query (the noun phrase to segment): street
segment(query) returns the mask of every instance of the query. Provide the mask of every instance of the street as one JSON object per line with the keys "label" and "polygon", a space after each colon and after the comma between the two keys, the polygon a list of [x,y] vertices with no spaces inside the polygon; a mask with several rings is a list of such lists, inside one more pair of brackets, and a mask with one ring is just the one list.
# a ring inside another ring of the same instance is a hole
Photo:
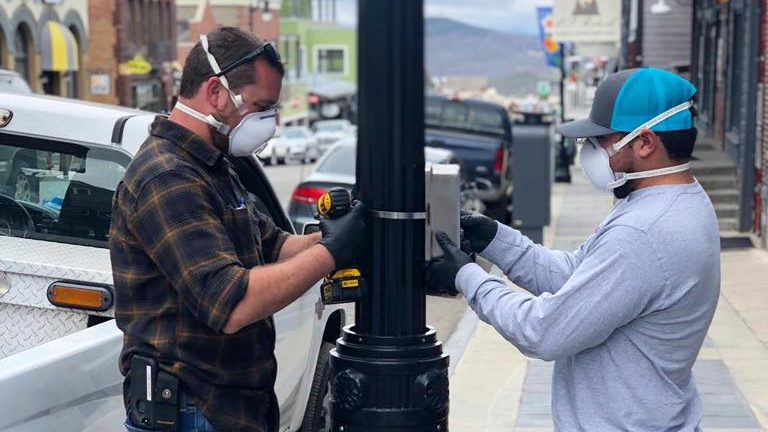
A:
{"label": "street", "polygon": [[[467,308],[466,303],[463,298],[448,298],[427,296],[427,323],[436,328],[438,338],[445,343],[452,335]],[[277,196],[283,206],[287,210],[291,195],[296,185],[312,171],[313,165],[307,165],[295,163],[290,164],[264,167],[267,176],[274,189]],[[348,313],[347,318],[353,318],[355,313]]]}

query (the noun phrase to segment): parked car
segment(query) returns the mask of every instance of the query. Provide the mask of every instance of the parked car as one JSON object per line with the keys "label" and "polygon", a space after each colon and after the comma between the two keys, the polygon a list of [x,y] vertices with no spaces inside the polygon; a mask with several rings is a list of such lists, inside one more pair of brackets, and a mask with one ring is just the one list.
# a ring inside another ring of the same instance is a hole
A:
{"label": "parked car", "polygon": [[[0,168],[19,174],[5,177],[0,194],[0,329],[0,430],[7,432],[124,432],[123,378],[118,371],[118,358],[122,345],[122,334],[114,322],[112,272],[107,244],[113,194],[128,165],[146,137],[155,114],[130,109],[43,96],[2,95],[0,103]],[[324,307],[320,299],[317,285],[275,316],[278,372],[276,388],[281,414],[280,431],[327,430],[328,355],[345,322],[343,308]],[[240,158],[227,157],[262,211],[284,230],[294,231],[261,167],[254,157]],[[80,298],[59,297],[69,286],[88,296]],[[24,154],[27,165],[13,172],[14,156]]]}
{"label": "parked car", "polygon": [[513,165],[512,125],[508,113],[502,106],[487,102],[471,100],[454,100],[439,96],[428,96],[426,100],[425,113],[426,132],[425,137],[428,146],[443,148],[453,151],[458,159],[462,161],[466,174],[478,187],[477,195],[486,204],[486,214],[504,223],[510,223],[512,211]]}
{"label": "parked car", "polygon": [[283,130],[282,139],[287,148],[287,158],[290,160],[300,161],[303,163],[308,163],[315,162],[319,157],[318,141],[309,128],[301,126],[295,126],[293,127],[287,127]]}
{"label": "parked car", "polygon": [[32,91],[27,82],[17,72],[0,68],[0,93],[32,94]]}
{"label": "parked car", "polygon": [[283,137],[283,131],[282,127],[278,127],[275,132],[275,135],[268,142],[266,147],[258,154],[258,158],[266,165],[270,165],[274,166],[280,164],[284,164],[288,156],[288,146]]}
{"label": "parked car", "polygon": [[[340,141],[331,147],[320,159],[314,169],[295,189],[291,197],[288,213],[292,223],[297,230],[301,231],[307,223],[313,222],[316,211],[316,202],[328,189],[339,186],[344,187],[351,191],[356,181],[355,173],[356,165],[356,138],[348,138]],[[469,182],[463,181],[461,191],[461,206],[466,210],[483,212],[484,207],[482,201],[477,198],[475,186]],[[453,153],[446,150],[429,147],[425,147],[425,162],[433,164],[461,164]]]}
{"label": "parked car", "polygon": [[356,128],[347,120],[335,120],[317,121],[312,128],[317,138],[320,154],[322,154],[338,141],[344,138],[354,135],[356,132]]}

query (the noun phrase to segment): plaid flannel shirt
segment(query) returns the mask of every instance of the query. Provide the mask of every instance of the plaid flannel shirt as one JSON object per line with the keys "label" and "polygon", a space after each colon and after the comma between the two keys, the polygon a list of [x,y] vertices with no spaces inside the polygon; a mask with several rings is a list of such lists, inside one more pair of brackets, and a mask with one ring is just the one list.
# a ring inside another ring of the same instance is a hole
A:
{"label": "plaid flannel shirt", "polygon": [[231,313],[246,291],[250,268],[275,261],[288,234],[279,229],[268,217],[258,212],[248,194],[220,151],[187,129],[169,120],[159,118],[151,125],[151,135],[137,153],[115,195],[109,241],[116,297],[115,315],[118,327],[125,333],[120,365],[122,374],[127,376],[131,357],[136,351],[150,355],[176,375],[218,431],[276,431],[279,413],[275,396],[276,362],[274,355],[275,332],[272,318],[261,320],[232,335],[221,332]]}

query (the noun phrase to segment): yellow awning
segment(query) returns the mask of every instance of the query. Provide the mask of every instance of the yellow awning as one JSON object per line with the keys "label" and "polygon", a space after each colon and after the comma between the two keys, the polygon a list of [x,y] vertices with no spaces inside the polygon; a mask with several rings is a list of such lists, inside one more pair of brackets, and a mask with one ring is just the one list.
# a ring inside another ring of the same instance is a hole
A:
{"label": "yellow awning", "polygon": [[76,40],[73,34],[68,29],[58,22],[52,21],[48,21],[42,29],[41,36],[42,70],[47,71],[55,71],[62,72],[78,70],[78,48]]}

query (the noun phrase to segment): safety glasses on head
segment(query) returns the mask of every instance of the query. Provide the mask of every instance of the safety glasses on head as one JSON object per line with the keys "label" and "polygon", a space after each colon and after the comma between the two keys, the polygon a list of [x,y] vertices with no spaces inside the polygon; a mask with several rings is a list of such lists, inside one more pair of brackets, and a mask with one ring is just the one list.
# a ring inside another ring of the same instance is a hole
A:
{"label": "safety glasses on head", "polygon": [[236,107],[240,109],[243,104],[242,95],[236,94],[232,91],[227,79],[225,75],[240,66],[256,60],[259,56],[266,56],[270,63],[280,63],[281,61],[279,54],[275,48],[271,43],[266,43],[256,49],[244,57],[221,69],[214,56],[210,53],[207,35],[204,34],[200,36],[201,45],[206,55],[209,63],[216,77],[220,78],[221,82],[228,91]]}

